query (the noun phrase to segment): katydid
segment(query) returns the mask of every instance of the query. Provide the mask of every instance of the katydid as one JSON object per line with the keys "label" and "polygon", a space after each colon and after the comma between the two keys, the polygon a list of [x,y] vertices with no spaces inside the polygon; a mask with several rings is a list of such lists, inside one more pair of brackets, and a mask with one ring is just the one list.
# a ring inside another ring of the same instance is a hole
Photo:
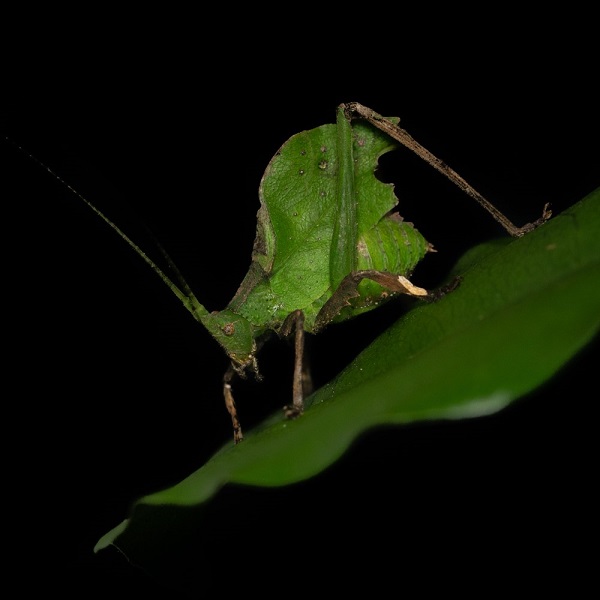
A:
{"label": "katydid", "polygon": [[295,355],[291,405],[284,407],[286,417],[294,418],[302,414],[311,385],[303,357],[305,332],[315,334],[331,323],[341,322],[373,309],[400,293],[429,300],[434,295],[409,281],[414,268],[433,247],[412,224],[403,220],[395,209],[398,202],[391,185],[379,181],[374,175],[379,157],[400,143],[414,152],[481,204],[511,236],[520,237],[552,216],[546,205],[539,220],[518,228],[456,173],[412,138],[399,124],[399,118],[387,118],[356,102],[338,105],[335,122],[296,134],[283,144],[269,163],[260,182],[256,234],[249,270],[229,304],[221,311],[209,312],[198,300],[165,251],[158,246],[176,276],[177,284],[120,229],[76,190],[65,184],[128,243],[135,251],[162,279],[190,312],[222,347],[230,361],[223,378],[223,396],[232,421],[234,443],[240,443],[243,435],[232,391],[233,379],[252,373],[260,381],[257,353],[272,334],[287,338],[294,334]]}

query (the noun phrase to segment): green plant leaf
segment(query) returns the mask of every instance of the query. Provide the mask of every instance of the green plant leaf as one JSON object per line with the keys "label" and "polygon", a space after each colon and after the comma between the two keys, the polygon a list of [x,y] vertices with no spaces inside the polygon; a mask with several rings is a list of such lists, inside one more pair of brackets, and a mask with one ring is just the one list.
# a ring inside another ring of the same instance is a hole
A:
{"label": "green plant leaf", "polygon": [[224,485],[234,483],[256,486],[284,486],[316,475],[339,458],[360,433],[381,424],[403,425],[418,421],[466,419],[495,413],[545,382],[597,335],[600,321],[600,187],[578,203],[523,238],[490,243],[470,250],[458,263],[453,274],[461,276],[460,286],[434,303],[420,304],[401,318],[353,361],[337,378],[308,398],[306,413],[294,421],[285,420],[279,412],[247,435],[241,445],[226,444],[203,466],[175,486],[143,497],[135,503],[128,518],[100,539],[96,551],[113,544],[125,551],[122,541],[132,526],[148,506],[168,514],[169,506],[188,506],[205,504]]}

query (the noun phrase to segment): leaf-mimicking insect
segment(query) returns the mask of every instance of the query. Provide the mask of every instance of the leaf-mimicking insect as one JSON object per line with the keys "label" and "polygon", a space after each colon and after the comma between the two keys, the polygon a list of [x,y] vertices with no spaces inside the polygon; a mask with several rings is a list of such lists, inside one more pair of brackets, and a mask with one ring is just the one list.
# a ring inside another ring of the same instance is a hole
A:
{"label": "leaf-mimicking insect", "polygon": [[552,215],[546,206],[540,219],[519,229],[454,171],[414,140],[399,124],[399,118],[387,118],[356,102],[338,105],[335,122],[296,134],[284,143],[269,163],[260,182],[256,232],[250,267],[233,298],[223,310],[210,312],[201,304],[166,253],[161,249],[177,280],[173,281],[115,224],[86,199],[65,183],[77,195],[148,263],[224,350],[230,361],[223,378],[224,400],[232,421],[234,443],[241,442],[243,435],[232,390],[233,379],[251,374],[261,379],[256,355],[271,335],[294,336],[295,356],[291,404],[283,408],[287,417],[293,418],[302,414],[306,395],[310,392],[310,378],[303,359],[305,333],[315,334],[331,323],[341,322],[371,310],[399,294],[431,299],[433,294],[409,281],[414,268],[433,247],[411,223],[404,221],[396,209],[398,202],[391,185],[376,179],[375,172],[381,155],[393,149],[397,142],[409,148],[477,201],[514,237],[522,236]]}

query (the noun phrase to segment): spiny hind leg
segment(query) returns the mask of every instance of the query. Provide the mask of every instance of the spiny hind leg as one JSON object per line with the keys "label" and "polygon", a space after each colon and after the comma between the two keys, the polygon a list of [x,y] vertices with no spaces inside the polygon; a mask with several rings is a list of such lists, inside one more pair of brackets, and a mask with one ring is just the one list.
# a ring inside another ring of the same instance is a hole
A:
{"label": "spiny hind leg", "polygon": [[424,160],[441,173],[468,195],[474,199],[513,237],[521,237],[547,221],[553,215],[547,202],[543,208],[542,216],[535,221],[518,228],[490,202],[444,162],[434,155],[420,144],[406,131],[396,124],[371,109],[356,102],[351,102],[342,105],[347,118],[351,120],[354,114],[364,119],[403,145]]}

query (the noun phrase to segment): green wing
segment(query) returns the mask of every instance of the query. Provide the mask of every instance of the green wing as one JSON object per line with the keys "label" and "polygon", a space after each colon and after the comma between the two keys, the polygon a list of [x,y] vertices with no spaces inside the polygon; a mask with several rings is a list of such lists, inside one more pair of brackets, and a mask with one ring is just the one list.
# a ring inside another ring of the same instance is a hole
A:
{"label": "green wing", "polygon": [[[259,189],[260,208],[251,268],[228,308],[243,316],[258,327],[276,329],[293,310],[300,309],[305,312],[305,329],[310,332],[318,311],[329,298],[342,277],[357,269],[376,268],[407,276],[427,250],[428,244],[413,227],[389,212],[398,204],[391,184],[382,183],[374,176],[379,157],[396,146],[389,137],[361,120],[352,123],[351,136],[344,136],[339,127],[351,128],[348,122],[326,125],[294,135],[282,146],[270,162],[262,178]],[[363,281],[364,295],[369,298],[382,289],[372,282]],[[361,303],[359,297],[356,304],[360,313],[375,306],[371,302]],[[344,318],[353,316],[351,308]]]}

